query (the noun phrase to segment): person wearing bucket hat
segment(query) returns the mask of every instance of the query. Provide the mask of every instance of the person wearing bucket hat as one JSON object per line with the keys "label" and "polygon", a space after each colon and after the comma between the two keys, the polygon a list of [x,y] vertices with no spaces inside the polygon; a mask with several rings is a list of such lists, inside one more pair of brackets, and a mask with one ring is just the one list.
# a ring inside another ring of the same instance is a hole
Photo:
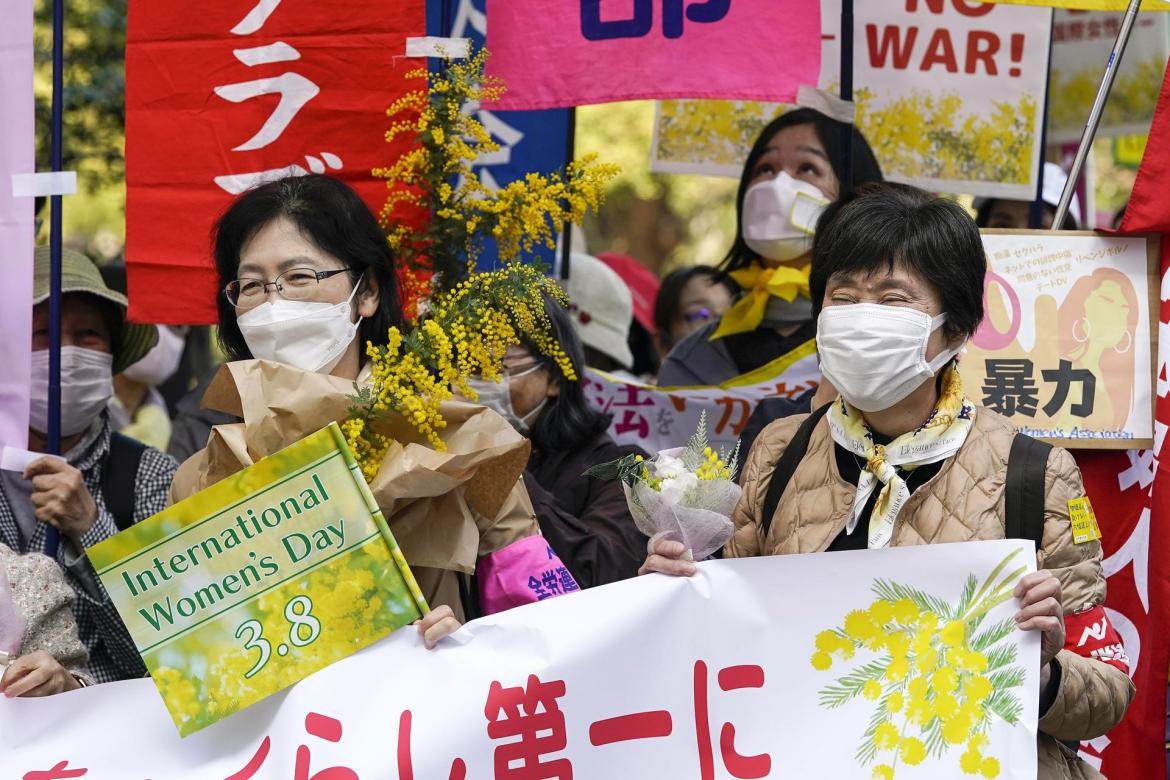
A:
{"label": "person wearing bucket hat", "polygon": [[[107,408],[112,392],[112,376],[143,357],[157,339],[155,327],[125,322],[127,299],[107,286],[95,264],[79,252],[62,250],[61,347],[61,457],[43,456],[32,461],[23,472],[0,471],[0,542],[21,553],[45,552],[48,527],[56,528],[62,538],[56,555],[75,594],[73,608],[82,642],[89,652],[91,673],[98,683],[143,676],[147,672],[134,644],[83,550],[113,535],[120,529],[165,509],[177,461],[156,449],[130,444],[110,430]],[[34,253],[33,327],[29,446],[36,453],[47,448],[49,333],[49,250],[40,246]]]}
{"label": "person wearing bucket hat", "polygon": [[633,299],[629,288],[619,275],[600,259],[583,253],[573,253],[570,257],[570,269],[567,292],[571,301],[569,308],[574,327],[585,348],[586,363],[589,367],[629,377],[626,373],[634,364],[634,357],[628,342],[629,334],[634,315]]}

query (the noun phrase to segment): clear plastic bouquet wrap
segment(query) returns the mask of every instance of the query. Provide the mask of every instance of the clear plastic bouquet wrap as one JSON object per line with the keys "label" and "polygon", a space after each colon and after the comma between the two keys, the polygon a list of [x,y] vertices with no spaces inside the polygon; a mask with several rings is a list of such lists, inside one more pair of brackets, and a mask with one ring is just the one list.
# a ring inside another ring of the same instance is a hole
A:
{"label": "clear plastic bouquet wrap", "polygon": [[741,495],[741,488],[735,483],[739,445],[730,452],[714,452],[707,442],[705,413],[695,433],[685,447],[665,450],[647,460],[639,455],[629,455],[615,461],[596,466],[585,473],[599,479],[621,479],[631,514],[639,530],[653,539],[665,538],[684,543],[691,559],[700,560],[707,557],[724,545],[735,529],[729,517]]}

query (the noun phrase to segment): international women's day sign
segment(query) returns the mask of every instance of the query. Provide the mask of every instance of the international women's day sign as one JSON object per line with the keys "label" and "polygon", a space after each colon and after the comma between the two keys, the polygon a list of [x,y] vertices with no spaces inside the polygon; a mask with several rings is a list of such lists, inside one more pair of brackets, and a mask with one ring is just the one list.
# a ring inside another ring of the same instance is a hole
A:
{"label": "international women's day sign", "polygon": [[89,557],[128,628],[181,734],[188,734],[252,704],[420,617],[427,605],[335,423],[88,550]]}
{"label": "international women's day sign", "polygon": [[[194,780],[292,777],[340,780],[405,780],[410,777],[511,780],[660,777],[681,778],[764,777],[941,779],[977,776],[1002,780],[1035,780],[1039,637],[1015,628],[1013,586],[1035,563],[1031,542],[995,541],[703,563],[694,578],[642,577],[511,610],[471,623],[428,653],[414,631],[403,631],[315,674],[287,690],[182,740],[148,680],[120,682],[43,700],[0,700],[0,734],[4,766],[13,777],[70,776]],[[110,737],[111,725],[134,738],[134,751]]]}

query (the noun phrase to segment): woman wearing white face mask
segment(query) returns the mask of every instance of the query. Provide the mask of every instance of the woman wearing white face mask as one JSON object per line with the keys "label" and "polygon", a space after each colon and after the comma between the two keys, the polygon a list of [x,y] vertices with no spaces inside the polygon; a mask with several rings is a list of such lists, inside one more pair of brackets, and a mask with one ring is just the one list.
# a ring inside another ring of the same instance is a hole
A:
{"label": "woman wearing white face mask", "polygon": [[[781,115],[762,130],[746,160],[737,195],[737,237],[718,269],[743,290],[740,299],[718,319],[675,345],[661,367],[657,381],[660,386],[717,385],[801,350],[811,353],[815,331],[808,285],[813,233],[822,210],[849,187],[842,185],[843,167],[842,124],[811,109],[798,109]],[[864,136],[852,127],[852,182],[857,185],[882,179],[880,168]]]}
{"label": "woman wearing white face mask", "polygon": [[[352,386],[367,383],[372,373],[366,362],[366,344],[386,345],[390,328],[404,326],[397,290],[395,259],[374,215],[350,186],[330,176],[310,175],[273,181],[242,194],[221,217],[215,228],[214,254],[222,291],[218,299],[220,344],[231,361],[255,359],[279,363],[297,370],[282,375],[327,374]],[[429,646],[456,627],[473,600],[463,597],[459,572],[466,572],[466,563],[452,559],[434,563],[435,551],[448,549],[437,541],[428,550],[428,564],[419,566],[407,544],[404,551],[427,602],[434,608],[419,627]],[[480,541],[471,551],[473,568],[505,548],[540,534],[524,487],[518,480],[494,517],[479,516],[460,496],[446,505],[474,527],[459,526],[459,532],[479,532]],[[222,471],[208,448],[192,456],[180,468],[171,497],[179,501],[200,489],[201,473]],[[500,428],[513,436],[502,419],[479,420],[481,434],[490,439]],[[245,425],[215,426],[213,435],[243,437]],[[398,516],[391,511],[386,517],[393,531]],[[273,407],[289,399],[271,398]],[[456,552],[462,555],[466,546],[460,541]]]}
{"label": "woman wearing white face mask", "polygon": [[[1088,506],[1079,471],[1068,451],[1044,450],[1017,433],[1006,419],[963,398],[956,357],[983,317],[984,253],[976,225],[957,204],[902,185],[868,185],[855,198],[829,208],[818,233],[810,285],[819,315],[817,339],[824,373],[841,394],[828,408],[774,422],[760,434],[743,468],[743,496],[733,515],[737,530],[724,551],[728,558],[1021,537],[1036,540],[1038,572],[1023,577],[1016,586],[1018,628],[1041,633],[1040,779],[1101,777],[1058,742],[1092,739],[1105,733],[1122,718],[1134,693],[1120,639],[1104,616],[1105,584],[1098,541],[1073,538],[1069,507]],[[660,541],[645,562],[644,570],[690,575],[695,565],[681,559],[681,544]],[[1108,626],[1105,637],[1088,642],[1079,627]],[[1026,514],[1017,485],[1040,497]]]}
{"label": "woman wearing white face mask", "polygon": [[[60,532],[56,559],[73,590],[73,613],[89,656],[94,679],[101,683],[146,675],[142,659],[86,556],[85,549],[164,509],[176,465],[173,458],[153,448],[131,445],[112,431],[106,408],[112,393],[112,375],[141,358],[155,342],[155,328],[125,322],[126,298],[106,285],[94,263],[79,253],[65,249],[62,254],[60,449],[64,458],[40,457],[21,472],[0,470],[0,543],[19,553],[44,553],[49,527]],[[29,448],[44,453],[47,444],[49,363],[49,248],[38,247],[34,260]]]}
{"label": "woman wearing white face mask", "polygon": [[[523,478],[543,534],[582,588],[635,577],[648,539],[635,528],[620,482],[595,479],[584,474],[589,468],[631,454],[647,454],[636,446],[618,446],[607,434],[611,416],[595,409],[585,397],[580,380],[568,381],[551,358],[541,354],[535,343],[509,347],[504,362],[504,375],[499,383],[480,379],[470,380],[480,403],[496,411],[532,442],[532,452]],[[565,353],[579,378],[585,367],[584,347],[562,305],[546,297],[545,310],[552,327],[552,338]]]}

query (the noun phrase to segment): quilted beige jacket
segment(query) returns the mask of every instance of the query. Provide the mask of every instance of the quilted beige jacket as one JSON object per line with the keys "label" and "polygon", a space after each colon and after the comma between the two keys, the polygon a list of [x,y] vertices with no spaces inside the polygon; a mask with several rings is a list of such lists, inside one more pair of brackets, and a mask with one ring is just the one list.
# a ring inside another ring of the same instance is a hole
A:
{"label": "quilted beige jacket", "polygon": [[[762,431],[743,468],[743,495],[733,514],[736,531],[724,550],[727,557],[823,552],[845,527],[857,487],[844,481],[838,472],[827,420],[822,420],[813,431],[806,454],[784,492],[766,537],[760,535],[762,509],[770,476],[804,415],[777,420]],[[944,463],[938,474],[910,495],[897,519],[892,545],[914,545],[1004,538],[1004,489],[1007,461],[1015,430],[1005,418],[988,409],[979,408],[972,431],[960,451]],[[1063,673],[1055,702],[1039,721],[1039,780],[1103,777],[1059,742],[1100,737],[1121,720],[1134,694],[1133,683],[1114,666],[1063,650],[1056,657]],[[1055,447],[1047,461],[1046,514],[1042,548],[1037,552],[1037,566],[1052,570],[1061,581],[1065,614],[1086,610],[1104,602],[1106,587],[1100,564],[1102,555],[1099,543],[1073,544],[1067,501],[1085,495],[1079,470],[1069,452]]]}

